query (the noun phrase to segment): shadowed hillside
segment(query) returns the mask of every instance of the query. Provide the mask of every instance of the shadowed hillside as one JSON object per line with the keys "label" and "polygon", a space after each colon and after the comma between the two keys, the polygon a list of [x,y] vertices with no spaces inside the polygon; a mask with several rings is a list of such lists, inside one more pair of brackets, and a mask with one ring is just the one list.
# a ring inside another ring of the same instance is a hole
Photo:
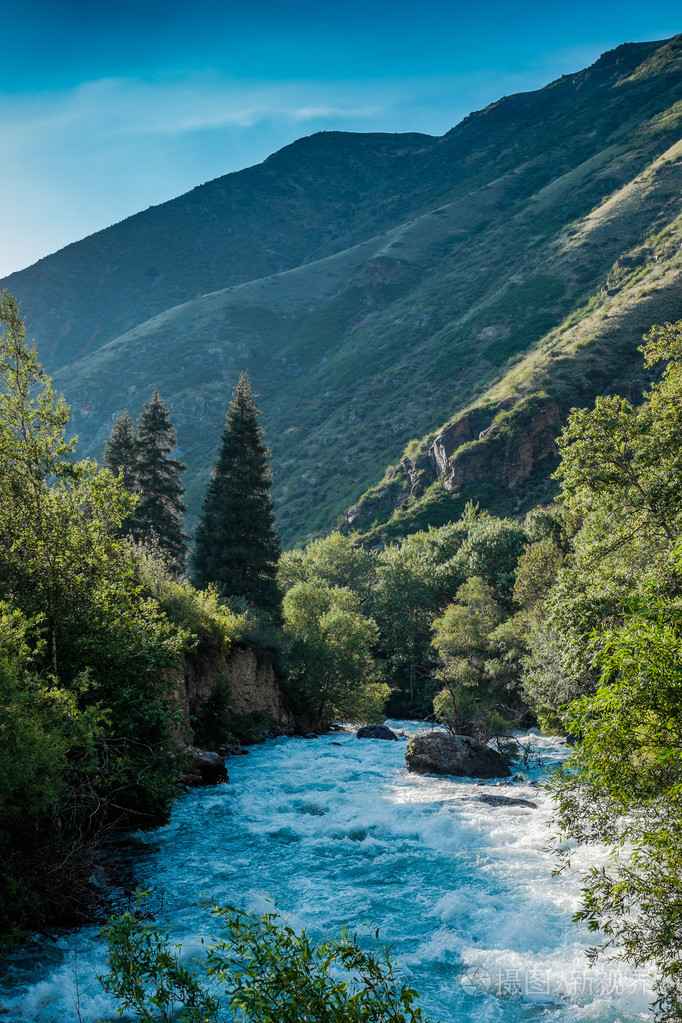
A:
{"label": "shadowed hillside", "polygon": [[[127,407],[133,415],[156,386],[170,407],[188,473],[190,507],[194,513],[216,452],[225,408],[240,370],[248,369],[257,392],[273,460],[279,528],[286,543],[331,527],[350,506],[350,528],[398,533],[452,516],[469,495],[507,512],[549,495],[547,476],[554,463],[554,438],[568,409],[611,387],[641,388],[639,342],[650,323],[682,316],[680,245],[682,241],[682,37],[663,43],[627,44],[603,56],[594,66],[534,92],[506,98],[467,118],[445,136],[324,133],[296,142],[255,168],[226,176],[79,242],[0,282],[18,296],[41,355],[72,406],[82,451],[99,455],[115,414]],[[388,461],[394,465],[376,487]]]}

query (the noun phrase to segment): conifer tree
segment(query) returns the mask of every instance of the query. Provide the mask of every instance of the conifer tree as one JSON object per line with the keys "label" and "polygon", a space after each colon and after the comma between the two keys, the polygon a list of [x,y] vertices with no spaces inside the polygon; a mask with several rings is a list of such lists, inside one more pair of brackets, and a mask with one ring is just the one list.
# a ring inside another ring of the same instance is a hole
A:
{"label": "conifer tree", "polygon": [[[108,467],[114,476],[121,478],[125,490],[130,494],[135,494],[136,488],[137,438],[133,422],[127,409],[114,420],[109,438],[105,445],[103,456],[104,465]],[[131,534],[133,519],[128,515],[122,522],[118,533],[119,537]]]}
{"label": "conifer tree", "polygon": [[268,464],[268,452],[263,441],[263,432],[258,423],[259,412],[247,374],[242,373],[236,386],[227,413],[221,448],[204,499],[203,509],[196,535],[196,546],[193,559],[195,583],[202,588],[214,582],[224,597],[241,597],[251,605],[279,618],[281,606],[281,596],[275,579],[280,552],[279,539],[274,527],[274,515],[270,495],[271,475]]}
{"label": "conifer tree", "polygon": [[133,423],[129,414],[127,410],[117,416],[113,424],[109,438],[106,442],[103,457],[103,462],[112,472],[115,476],[120,477],[126,490],[131,494],[135,488],[137,445],[137,440]]}
{"label": "conifer tree", "polygon": [[186,465],[171,456],[177,440],[168,411],[161,399],[158,391],[154,391],[152,397],[144,406],[137,423],[138,428],[135,463],[135,491],[139,499],[131,527],[131,534],[140,542],[157,544],[173,572],[178,575],[185,571],[187,540],[183,530],[184,490],[180,480]]}

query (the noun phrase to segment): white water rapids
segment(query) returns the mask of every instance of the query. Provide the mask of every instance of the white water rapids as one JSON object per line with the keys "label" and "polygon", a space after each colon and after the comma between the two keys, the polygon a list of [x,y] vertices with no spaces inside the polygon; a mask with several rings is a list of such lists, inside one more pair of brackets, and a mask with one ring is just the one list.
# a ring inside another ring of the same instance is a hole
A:
{"label": "white water rapids", "polygon": [[[645,1020],[652,993],[645,977],[615,963],[588,969],[583,950],[594,938],[570,919],[580,902],[576,877],[552,877],[553,857],[545,847],[550,836],[551,801],[532,784],[565,753],[558,741],[532,735],[543,766],[518,767],[525,780],[509,784],[409,775],[404,766],[405,741],[359,740],[348,731],[309,740],[282,738],[251,748],[249,755],[229,760],[230,785],[190,791],[178,800],[168,827],[132,836],[124,854],[138,886],[164,895],[158,922],[170,922],[188,957],[211,930],[211,921],[197,903],[201,896],[261,911],[274,903],[290,923],[313,934],[380,927],[382,940],[391,944],[405,980],[422,994],[422,1009],[440,1023],[577,1023]],[[103,947],[94,926],[50,940],[38,941],[10,957],[0,973],[0,1019],[16,1023],[65,1023],[114,1018],[115,1009],[96,978],[106,970]],[[475,798],[488,792],[533,800],[539,808],[485,805]],[[421,728],[413,723],[388,722],[411,733]]]}

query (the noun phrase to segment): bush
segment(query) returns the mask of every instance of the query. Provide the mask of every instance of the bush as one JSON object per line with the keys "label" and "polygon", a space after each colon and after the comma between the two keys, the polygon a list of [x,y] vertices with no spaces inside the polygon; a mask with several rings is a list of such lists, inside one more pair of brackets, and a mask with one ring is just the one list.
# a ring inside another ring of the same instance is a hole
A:
{"label": "bush", "polygon": [[[0,931],[5,933],[5,943],[16,937],[20,928],[34,919],[49,916],[56,906],[64,917],[75,911],[87,888],[88,868],[83,862],[82,848],[89,835],[91,815],[97,801],[93,788],[97,773],[96,745],[103,735],[103,716],[96,706],[84,711],[78,709],[78,699],[88,688],[88,677],[81,678],[77,693],[62,690],[51,677],[39,677],[32,669],[28,634],[40,624],[26,619],[18,610],[0,602],[0,830],[0,856],[4,865],[0,876]],[[45,868],[60,862],[60,871]]]}
{"label": "bush", "polygon": [[236,612],[221,599],[216,588],[210,584],[205,590],[199,590],[186,580],[178,581],[173,578],[153,547],[133,544],[138,576],[145,589],[153,596],[168,619],[191,637],[190,642],[198,646],[206,645],[228,656],[233,643],[242,641],[252,624],[246,611]]}
{"label": "bush", "polygon": [[230,907],[212,907],[213,920],[222,927],[223,937],[214,940],[203,955],[202,972],[180,964],[180,947],[170,944],[170,933],[142,921],[136,911],[111,920],[103,932],[109,951],[109,974],[102,978],[103,986],[120,1001],[120,1011],[131,1010],[146,1023],[171,1023],[181,1018],[186,1023],[210,1023],[228,1018],[219,1008],[217,993],[233,1020],[243,1023],[382,1023],[429,1023],[415,1003],[418,997],[414,990],[398,983],[389,948],[379,946],[374,952],[361,947],[356,936],[343,929],[338,937],[314,941],[303,931],[298,934],[275,913],[255,915]]}

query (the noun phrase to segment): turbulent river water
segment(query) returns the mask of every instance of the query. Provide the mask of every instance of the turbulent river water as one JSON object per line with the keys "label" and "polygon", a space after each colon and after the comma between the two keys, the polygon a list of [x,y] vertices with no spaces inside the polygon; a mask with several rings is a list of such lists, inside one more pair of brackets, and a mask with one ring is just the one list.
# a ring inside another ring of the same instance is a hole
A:
{"label": "turbulent river water", "polygon": [[[196,905],[202,896],[260,911],[275,904],[289,922],[314,934],[337,931],[344,925],[363,934],[371,924],[392,947],[404,978],[422,994],[421,1007],[438,1023],[518,1023],[525,1021],[621,1023],[645,1019],[652,995],[646,977],[614,964],[588,969],[583,950],[592,937],[570,920],[578,904],[578,883],[574,877],[552,877],[553,858],[546,846],[550,835],[551,801],[538,783],[566,751],[557,740],[530,735],[542,763],[517,769],[525,778],[510,784],[409,775],[404,766],[405,741],[359,740],[349,731],[311,739],[277,739],[251,749],[250,755],[228,761],[231,784],[189,792],[178,801],[168,827],[132,836],[124,848],[121,864],[142,888],[154,889],[160,921],[171,923],[187,957],[212,930],[205,911]],[[63,1023],[114,1018],[114,1008],[96,978],[106,967],[97,928],[88,928],[34,944],[9,959],[0,975],[0,1018],[15,1023]],[[487,805],[476,798],[487,792],[535,801],[537,808]],[[388,722],[409,734],[420,728],[412,722]]]}

